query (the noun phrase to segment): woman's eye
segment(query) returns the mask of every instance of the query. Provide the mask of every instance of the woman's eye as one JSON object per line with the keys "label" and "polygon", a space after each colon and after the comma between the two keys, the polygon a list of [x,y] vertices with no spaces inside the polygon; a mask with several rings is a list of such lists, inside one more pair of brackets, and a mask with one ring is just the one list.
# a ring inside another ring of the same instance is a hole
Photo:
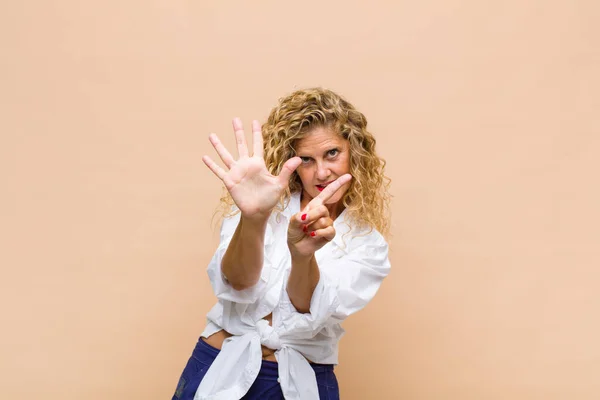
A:
{"label": "woman's eye", "polygon": [[333,150],[329,150],[327,154],[328,154],[329,157],[335,157],[339,152],[339,150],[337,149],[331,149]]}
{"label": "woman's eye", "polygon": [[302,163],[305,163],[303,164],[310,162],[310,157],[300,157],[302,161]]}

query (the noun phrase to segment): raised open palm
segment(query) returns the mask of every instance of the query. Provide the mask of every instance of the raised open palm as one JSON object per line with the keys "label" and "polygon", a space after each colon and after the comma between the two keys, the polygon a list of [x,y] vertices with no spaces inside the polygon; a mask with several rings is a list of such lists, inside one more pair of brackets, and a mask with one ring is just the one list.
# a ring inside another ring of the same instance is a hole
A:
{"label": "raised open palm", "polygon": [[208,156],[203,156],[203,161],[214,174],[221,179],[243,216],[250,218],[267,218],[278,202],[282,193],[288,186],[290,177],[301,162],[300,157],[293,157],[285,162],[279,176],[274,176],[267,169],[264,161],[262,136],[260,125],[257,121],[253,121],[252,127],[253,135],[253,155],[249,154],[241,121],[236,117],[233,122],[239,158],[236,161],[214,133],[209,136],[210,141],[228,170],[226,171],[218,165]]}

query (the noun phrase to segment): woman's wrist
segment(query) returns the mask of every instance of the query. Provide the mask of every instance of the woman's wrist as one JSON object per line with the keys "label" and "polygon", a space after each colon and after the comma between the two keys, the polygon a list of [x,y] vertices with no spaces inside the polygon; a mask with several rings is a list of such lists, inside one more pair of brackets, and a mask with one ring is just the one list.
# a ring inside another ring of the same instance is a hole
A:
{"label": "woman's wrist", "polygon": [[292,266],[309,266],[314,257],[314,253],[308,254],[302,254],[295,252],[290,249],[292,264]]}
{"label": "woman's wrist", "polygon": [[242,214],[240,218],[240,223],[244,229],[250,229],[257,232],[261,231],[265,231],[268,222],[269,216],[267,215],[257,215],[250,217]]}

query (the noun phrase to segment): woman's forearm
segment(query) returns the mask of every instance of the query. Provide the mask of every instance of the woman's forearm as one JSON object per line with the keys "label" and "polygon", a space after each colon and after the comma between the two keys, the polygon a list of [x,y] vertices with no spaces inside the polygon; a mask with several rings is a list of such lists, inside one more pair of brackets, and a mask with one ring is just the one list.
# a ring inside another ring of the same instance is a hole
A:
{"label": "woman's forearm", "polygon": [[292,256],[292,266],[287,285],[287,290],[288,296],[296,309],[302,313],[310,313],[310,305],[314,290],[319,282],[320,274],[314,255],[307,257],[298,257]]}
{"label": "woman's forearm", "polygon": [[247,219],[242,216],[222,261],[221,267],[223,274],[235,290],[242,290],[254,286],[258,281],[262,271],[264,251],[264,239],[266,227],[268,219]]}

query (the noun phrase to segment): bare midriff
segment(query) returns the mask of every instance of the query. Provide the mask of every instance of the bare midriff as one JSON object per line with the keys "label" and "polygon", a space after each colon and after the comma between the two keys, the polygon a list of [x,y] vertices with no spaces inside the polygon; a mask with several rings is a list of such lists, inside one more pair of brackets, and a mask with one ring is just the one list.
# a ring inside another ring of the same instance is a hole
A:
{"label": "bare midriff", "polygon": [[[221,350],[224,340],[234,335],[224,330],[220,330],[207,338],[200,338],[205,342],[211,346],[220,350]],[[263,360],[277,362],[277,360],[274,354],[275,350],[262,345],[262,356]],[[272,314],[270,314],[263,319],[268,321],[271,326],[272,324]]]}

